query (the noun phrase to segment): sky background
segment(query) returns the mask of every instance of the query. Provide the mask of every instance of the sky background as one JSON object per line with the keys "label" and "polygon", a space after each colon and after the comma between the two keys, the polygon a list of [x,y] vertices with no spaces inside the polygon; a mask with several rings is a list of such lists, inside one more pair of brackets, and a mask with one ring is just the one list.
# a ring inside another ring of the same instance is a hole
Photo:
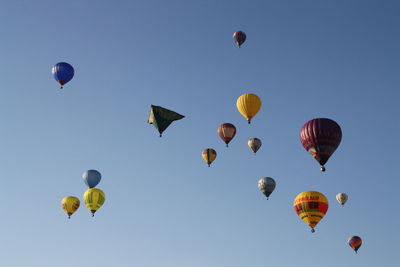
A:
{"label": "sky background", "polygon": [[[0,180],[0,252],[0,266],[15,267],[91,266],[190,267],[247,267],[364,266],[399,266],[399,228],[400,218],[398,205],[399,179],[399,137],[400,5],[399,1],[234,1],[230,0],[180,1],[27,1],[3,1],[0,8]],[[318,163],[300,145],[299,131],[304,122],[317,117],[328,117],[340,123],[343,134],[342,143],[326,165],[327,171],[321,174]],[[320,191],[329,198],[329,210],[313,234],[293,210],[293,200],[299,193],[308,190]],[[93,219],[83,202],[84,185],[81,174],[88,169],[97,169],[104,175],[98,187],[106,193],[106,202]],[[154,127],[146,123],[151,104],[163,106],[187,116],[169,127],[160,139]],[[236,99],[243,93],[255,93],[264,101],[261,109],[250,126],[236,109]],[[62,60],[75,67],[75,77],[61,91],[51,75],[51,67]],[[227,149],[217,134],[217,127],[224,122],[236,124],[237,134]],[[61,199],[69,194],[81,198],[81,207],[69,220],[61,208]],[[274,177],[278,185],[268,201],[258,190],[257,181],[264,176]],[[209,169],[200,152],[209,147],[214,148],[219,155]],[[364,241],[357,256],[348,245],[347,237],[358,234]],[[238,30],[246,31],[247,40],[240,50],[233,44],[232,33]],[[247,146],[247,140],[253,137],[262,138],[263,145],[255,157]],[[346,192],[350,198],[343,208],[334,200],[338,192]]]}

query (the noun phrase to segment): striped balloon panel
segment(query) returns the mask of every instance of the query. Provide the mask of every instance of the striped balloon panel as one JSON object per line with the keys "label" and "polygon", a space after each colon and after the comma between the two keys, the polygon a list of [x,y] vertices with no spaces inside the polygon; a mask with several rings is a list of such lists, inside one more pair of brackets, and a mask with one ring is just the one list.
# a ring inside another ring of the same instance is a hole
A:
{"label": "striped balloon panel", "polygon": [[214,149],[208,148],[209,149],[204,149],[202,153],[202,156],[204,160],[207,164],[211,164],[215,159],[217,155],[216,151]]}
{"label": "striped balloon panel", "polygon": [[325,215],[328,209],[328,200],[323,194],[316,191],[308,191],[300,193],[295,199],[294,202],[294,209],[298,216],[312,228],[314,228]]}
{"label": "striped balloon panel", "polygon": [[353,250],[357,252],[357,251],[360,247],[362,244],[362,239],[358,236],[352,236],[350,237],[349,237],[348,241],[349,245]]}

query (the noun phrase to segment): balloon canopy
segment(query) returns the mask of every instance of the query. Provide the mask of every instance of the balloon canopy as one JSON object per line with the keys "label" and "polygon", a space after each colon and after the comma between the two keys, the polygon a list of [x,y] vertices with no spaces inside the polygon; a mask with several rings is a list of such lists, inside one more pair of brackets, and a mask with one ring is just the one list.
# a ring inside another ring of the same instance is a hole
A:
{"label": "balloon canopy", "polygon": [[269,198],[269,197],[274,190],[276,186],[276,183],[274,179],[270,177],[264,177],[259,180],[258,185],[259,190],[267,197],[267,201]]}
{"label": "balloon canopy", "polygon": [[243,43],[245,42],[246,38],[246,34],[242,31],[235,31],[233,35],[233,39],[236,45],[240,48]]}
{"label": "balloon canopy", "polygon": [[68,218],[78,209],[80,205],[80,201],[77,197],[71,196],[67,196],[62,199],[61,203],[63,210],[67,213],[68,217]]}
{"label": "balloon canopy", "polygon": [[233,139],[236,133],[236,128],[233,124],[229,123],[222,123],[218,128],[217,132],[220,137],[225,143],[228,148],[228,146],[229,142]]}
{"label": "balloon canopy", "polygon": [[85,171],[83,174],[83,179],[85,183],[89,188],[93,188],[100,182],[101,178],[101,174],[99,171],[95,170],[92,169],[92,170]]}
{"label": "balloon canopy", "polygon": [[106,198],[104,193],[101,189],[95,188],[89,188],[84,194],[84,201],[87,207],[91,212],[93,217],[95,213],[104,203]]}
{"label": "balloon canopy", "polygon": [[257,114],[261,107],[262,103],[259,97],[258,96],[254,94],[249,94],[248,93],[241,95],[237,100],[237,101],[236,105],[238,110],[247,120],[249,124],[251,123],[251,119]]}
{"label": "balloon canopy", "polygon": [[334,121],[330,119],[324,118],[316,118],[305,123],[302,127],[300,131],[300,140],[304,148],[318,161],[321,166],[321,171],[325,171],[325,164],[338,147],[341,141],[342,137],[342,132],[340,126]]}
{"label": "balloon canopy", "polygon": [[206,148],[208,149],[204,149],[202,153],[202,156],[204,160],[208,165],[210,168],[211,163],[216,159],[217,154],[215,150],[211,148]]}
{"label": "balloon canopy", "polygon": [[147,122],[150,124],[153,124],[155,128],[159,131],[160,136],[161,138],[162,134],[173,121],[182,119],[182,118],[186,117],[184,116],[175,112],[162,107],[158,106],[151,105],[149,117]]}
{"label": "balloon canopy", "polygon": [[298,216],[306,223],[311,227],[311,232],[315,232],[314,228],[325,215],[328,209],[328,201],[326,197],[322,193],[315,191],[306,191],[299,194],[294,200],[294,208]]}
{"label": "balloon canopy", "polygon": [[63,88],[63,85],[67,83],[73,78],[74,74],[74,68],[69,64],[65,62],[59,62],[52,67],[52,73],[54,78],[60,86],[60,88]]}

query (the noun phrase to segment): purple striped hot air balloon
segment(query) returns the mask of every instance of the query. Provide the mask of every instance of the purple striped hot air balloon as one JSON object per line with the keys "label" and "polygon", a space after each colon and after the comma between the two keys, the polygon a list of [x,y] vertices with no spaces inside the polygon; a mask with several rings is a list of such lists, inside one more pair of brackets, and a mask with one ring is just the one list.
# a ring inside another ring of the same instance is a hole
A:
{"label": "purple striped hot air balloon", "polygon": [[300,140],[304,148],[318,161],[321,166],[321,171],[326,171],[324,166],[330,157],[338,147],[341,141],[342,137],[342,132],[340,126],[334,121],[330,119],[324,118],[316,118],[305,123],[302,127],[300,133]]}

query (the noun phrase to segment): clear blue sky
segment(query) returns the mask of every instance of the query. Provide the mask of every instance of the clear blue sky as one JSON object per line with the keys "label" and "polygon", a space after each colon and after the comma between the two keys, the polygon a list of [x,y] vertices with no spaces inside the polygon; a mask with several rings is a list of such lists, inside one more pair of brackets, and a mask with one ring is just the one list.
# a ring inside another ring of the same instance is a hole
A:
{"label": "clear blue sky", "polygon": [[[166,267],[258,267],[354,266],[398,266],[400,216],[398,207],[399,177],[399,138],[400,5],[397,1],[132,1],[2,1],[0,11],[0,124],[0,204],[0,266],[15,267],[115,266]],[[330,117],[342,125],[343,142],[328,163],[326,173],[320,173],[318,163],[304,150],[299,141],[299,129],[305,122],[316,117]],[[84,204],[68,221],[60,206],[61,199],[70,194],[81,198],[86,188],[81,177],[84,171],[92,168],[99,170],[104,175],[99,187],[107,194],[106,202],[93,219]],[[293,211],[293,199],[299,192],[314,189],[325,194],[331,203],[328,212],[312,235],[308,226]],[[152,125],[146,124],[150,104],[161,105],[187,116],[169,127],[161,139]],[[258,94],[264,103],[250,127],[235,108],[236,98],[246,92]],[[51,66],[60,61],[70,62],[75,68],[75,78],[60,91],[51,74]],[[224,122],[235,123],[238,133],[228,149],[217,136],[217,126]],[[276,179],[277,187],[268,202],[258,190],[257,181],[266,175]],[[201,157],[201,151],[208,146],[217,149],[218,157],[209,169]],[[235,30],[244,30],[249,38],[240,50],[235,47],[231,38]],[[264,145],[254,157],[245,144],[250,137],[262,138]],[[349,235],[361,235],[364,243],[356,256],[347,243]],[[335,201],[335,194],[346,191],[350,198],[344,209]]]}

